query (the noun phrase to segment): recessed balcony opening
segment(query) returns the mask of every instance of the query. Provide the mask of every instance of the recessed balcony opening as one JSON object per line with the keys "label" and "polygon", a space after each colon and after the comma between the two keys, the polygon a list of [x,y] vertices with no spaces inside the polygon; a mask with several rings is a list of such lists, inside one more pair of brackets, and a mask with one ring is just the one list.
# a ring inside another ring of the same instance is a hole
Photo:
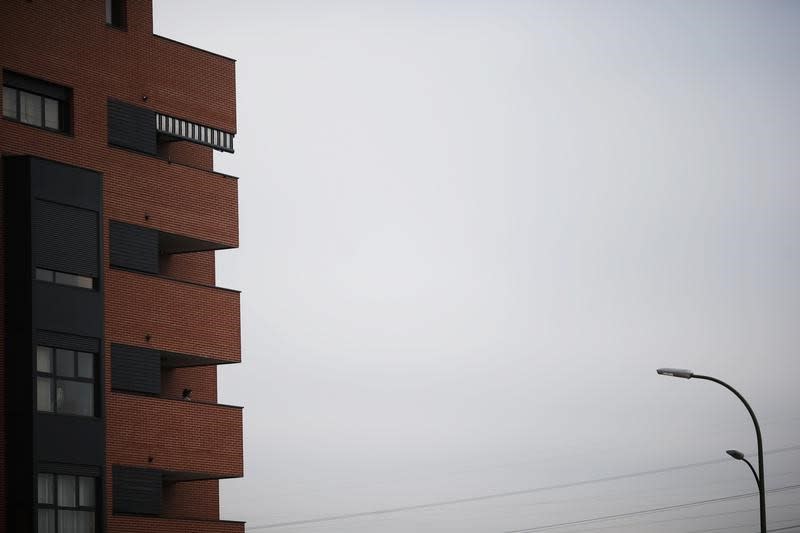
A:
{"label": "recessed balcony opening", "polygon": [[111,266],[167,277],[173,279],[210,286],[214,286],[214,251],[229,248],[226,245],[183,235],[169,233],[146,227],[110,221]]}
{"label": "recessed balcony opening", "polygon": [[[153,467],[149,468],[114,465],[113,470],[114,507],[113,511],[115,515],[127,515],[150,516],[156,518],[201,521],[219,521],[218,493],[220,476],[209,472],[164,470]],[[197,505],[203,502],[214,505]],[[155,462],[158,458],[151,457]]]}
{"label": "recessed balcony opening", "polygon": [[232,153],[234,149],[234,133],[228,132],[209,126],[162,114],[147,108],[137,106],[117,100],[108,99],[108,141],[110,145],[133,150],[150,155],[160,155],[161,145],[175,141],[185,141],[213,149]]}
{"label": "recessed balcony opening", "polygon": [[162,351],[153,349],[117,344],[111,346],[112,368],[112,389],[123,392],[144,394],[166,400],[189,401],[204,404],[217,404],[217,378],[216,365],[228,362],[205,357]]}

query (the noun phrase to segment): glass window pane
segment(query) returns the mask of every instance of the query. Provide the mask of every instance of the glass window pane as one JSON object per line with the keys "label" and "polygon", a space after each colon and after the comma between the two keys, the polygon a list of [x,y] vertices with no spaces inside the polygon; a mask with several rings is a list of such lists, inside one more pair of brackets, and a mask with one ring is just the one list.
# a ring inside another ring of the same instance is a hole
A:
{"label": "glass window pane", "polygon": [[25,123],[40,126],[42,125],[42,97],[37,95],[31,94],[23,91],[19,91],[20,105],[20,115],[19,120]]}
{"label": "glass window pane", "polygon": [[42,372],[48,373],[52,373],[52,348],[47,347],[43,346],[37,346],[37,371]]}
{"label": "glass window pane", "polygon": [[13,118],[17,119],[17,90],[13,88],[3,86],[3,115],[7,117]]}
{"label": "glass window pane", "polygon": [[56,349],[56,372],[58,376],[69,377],[74,377],[75,373],[74,352],[70,350]]}
{"label": "glass window pane", "polygon": [[38,509],[37,516],[38,514],[38,533],[55,533],[55,511],[52,509]]}
{"label": "glass window pane", "polygon": [[50,270],[37,268],[36,271],[36,279],[42,281],[54,282],[54,272]]}
{"label": "glass window pane", "polygon": [[82,276],[75,276],[75,286],[82,288],[92,289],[94,284],[94,279],[90,277]]}
{"label": "glass window pane", "polygon": [[57,409],[58,413],[94,416],[93,390],[93,384],[66,380],[60,380],[56,382],[57,396]]}
{"label": "glass window pane", "polygon": [[44,123],[45,127],[55,129],[60,129],[60,107],[58,101],[50,98],[44,97]]}
{"label": "glass window pane", "polygon": [[95,496],[95,478],[89,477],[79,477],[79,507],[96,507]]}
{"label": "glass window pane", "polygon": [[78,362],[78,377],[87,378],[93,378],[94,370],[94,355],[90,353],[81,352],[77,352]]}
{"label": "glass window pane", "polygon": [[75,482],[76,478],[74,476],[66,475],[57,475],[57,482],[58,490],[57,503],[58,507],[76,507],[76,495]]}
{"label": "glass window pane", "polygon": [[55,282],[61,284],[66,285],[77,286],[77,279],[76,281],[77,276],[72,274],[61,272],[55,272]]}
{"label": "glass window pane", "polygon": [[52,387],[52,382],[51,378],[37,377],[37,411],[52,412],[53,410]]}
{"label": "glass window pane", "polygon": [[54,484],[54,474],[39,473],[37,477],[38,481],[37,502],[41,504],[53,504]]}
{"label": "glass window pane", "polygon": [[82,533],[94,533],[95,529],[94,527],[95,517],[95,513],[90,511],[76,511],[76,522],[77,532]]}
{"label": "glass window pane", "polygon": [[59,533],[79,533],[77,526],[77,513],[78,512],[64,509],[59,509],[58,514],[58,529]]}

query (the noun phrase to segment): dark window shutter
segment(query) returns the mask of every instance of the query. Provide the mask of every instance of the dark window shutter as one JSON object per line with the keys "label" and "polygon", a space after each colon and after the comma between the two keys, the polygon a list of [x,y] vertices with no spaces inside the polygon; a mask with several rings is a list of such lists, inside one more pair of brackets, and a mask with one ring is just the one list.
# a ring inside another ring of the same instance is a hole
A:
{"label": "dark window shutter", "polygon": [[113,466],[113,514],[122,513],[152,515],[160,515],[162,503],[162,472],[148,469]]}
{"label": "dark window shutter", "polygon": [[112,389],[155,394],[160,394],[160,383],[161,373],[160,354],[157,350],[114,344],[111,346],[112,364]]}
{"label": "dark window shutter", "polygon": [[158,256],[158,232],[152,229],[119,222],[110,221],[110,259],[111,265],[155,274],[159,273]]}
{"label": "dark window shutter", "polygon": [[9,71],[3,70],[3,84],[30,92],[46,96],[61,101],[66,101],[70,98],[71,92],[69,88],[57,85]]}
{"label": "dark window shutter", "polygon": [[157,155],[157,143],[155,119],[155,112],[147,109],[134,106],[113,100],[108,100],[108,142],[113,145],[131,149],[153,155]]}
{"label": "dark window shutter", "polygon": [[92,277],[99,277],[99,256],[98,245],[99,225],[97,212],[42,200],[35,200],[33,211],[33,249],[34,263],[36,267]]}

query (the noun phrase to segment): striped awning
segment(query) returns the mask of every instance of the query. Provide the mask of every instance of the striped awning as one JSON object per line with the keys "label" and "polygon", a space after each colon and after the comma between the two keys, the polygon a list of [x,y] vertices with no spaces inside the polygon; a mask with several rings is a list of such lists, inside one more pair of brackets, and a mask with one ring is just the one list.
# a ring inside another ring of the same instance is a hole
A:
{"label": "striped awning", "polygon": [[158,132],[182,139],[206,145],[219,150],[229,152],[234,152],[233,145],[233,141],[234,135],[221,130],[198,124],[159,113],[156,113],[156,128]]}

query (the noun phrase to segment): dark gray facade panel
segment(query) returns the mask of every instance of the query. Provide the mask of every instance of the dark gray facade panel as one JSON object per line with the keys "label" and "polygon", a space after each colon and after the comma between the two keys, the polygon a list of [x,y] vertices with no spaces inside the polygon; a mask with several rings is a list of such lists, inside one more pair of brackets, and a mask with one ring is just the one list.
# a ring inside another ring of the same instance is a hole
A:
{"label": "dark gray facade panel", "polygon": [[[96,172],[29,156],[3,157],[5,204],[3,212],[6,230],[6,291],[5,340],[7,353],[15,355],[6,360],[5,384],[8,427],[14,429],[5,436],[8,462],[6,480],[14,490],[8,492],[7,511],[8,521],[5,525],[11,531],[32,531],[35,527],[31,520],[36,491],[34,473],[45,465],[78,463],[102,472],[105,450],[105,431],[103,418],[37,413],[34,373],[35,347],[36,343],[99,353],[103,331],[103,304],[101,259],[103,242],[102,229],[102,175]],[[96,273],[98,291],[33,280],[35,261],[53,256],[53,250],[66,257],[47,264],[52,270],[73,271],[77,269],[62,267],[76,263]],[[103,380],[102,357],[98,357],[100,367],[97,374],[96,403],[99,415],[103,410]],[[94,230],[86,232],[87,224],[70,214],[79,211],[86,213],[94,220]],[[92,237],[75,243],[75,234],[92,233]],[[85,258],[74,255],[88,256],[93,263],[91,270],[84,264]],[[59,233],[57,225],[73,233]]]}
{"label": "dark gray facade panel", "polygon": [[150,110],[138,107],[115,100],[108,100],[108,140],[109,144],[134,150],[153,155],[157,155],[157,136],[155,124],[155,112]]}
{"label": "dark gray facade panel", "polygon": [[36,267],[86,276],[95,278],[99,276],[100,262],[98,245],[99,241],[99,212],[37,199],[33,201],[32,229],[33,237],[32,242],[33,262]]}
{"label": "dark gray facade panel", "polygon": [[137,468],[123,467],[114,465],[112,473],[113,481],[113,514],[129,514],[160,515],[162,502],[162,471]]}
{"label": "dark gray facade panel", "polygon": [[102,209],[102,175],[95,171],[29,156],[31,187],[32,197],[100,212]]}
{"label": "dark gray facade panel", "polygon": [[95,338],[75,336],[49,331],[37,331],[35,334],[35,344],[39,345],[56,347],[99,354],[101,353],[100,347],[101,345],[99,339]]}
{"label": "dark gray facade panel", "polygon": [[154,274],[159,273],[159,240],[158,231],[148,228],[114,221],[109,223],[110,261],[111,265]]}
{"label": "dark gray facade panel", "polygon": [[112,389],[153,394],[161,394],[161,364],[159,351],[155,350],[124,345],[112,344],[111,349],[112,371]]}
{"label": "dark gray facade panel", "polygon": [[104,444],[105,430],[103,418],[85,417],[69,415],[60,415],[37,413],[36,418],[36,439],[37,457],[39,461],[97,466],[102,466],[104,461]]}
{"label": "dark gray facade panel", "polygon": [[98,291],[67,286],[44,282],[34,281],[32,294],[33,306],[33,328],[54,331],[89,337],[102,338],[103,334],[103,295]]}
{"label": "dark gray facade panel", "polygon": [[98,466],[76,464],[54,463],[40,461],[38,464],[38,471],[57,474],[76,475],[80,476],[99,477],[102,475],[102,468]]}

